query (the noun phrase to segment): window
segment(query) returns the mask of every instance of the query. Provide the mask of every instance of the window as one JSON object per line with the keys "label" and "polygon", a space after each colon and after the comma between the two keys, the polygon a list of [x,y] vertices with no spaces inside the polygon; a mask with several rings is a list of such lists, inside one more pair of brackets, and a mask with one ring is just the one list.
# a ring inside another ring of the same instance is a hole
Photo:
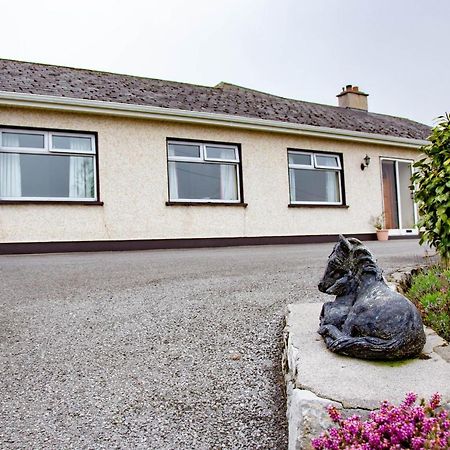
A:
{"label": "window", "polygon": [[340,156],[336,154],[331,154],[315,153],[302,151],[288,150],[288,158],[290,189],[290,198],[291,204],[308,204],[343,205],[342,182],[342,169]]}
{"label": "window", "polygon": [[236,145],[227,145],[207,143],[168,141],[168,165],[169,187],[169,200],[176,202],[207,202],[226,203],[231,202],[240,203],[239,166],[240,162],[238,149]]}
{"label": "window", "polygon": [[96,148],[94,135],[58,132],[15,129],[0,129],[0,200],[71,201],[97,201],[96,182]]}

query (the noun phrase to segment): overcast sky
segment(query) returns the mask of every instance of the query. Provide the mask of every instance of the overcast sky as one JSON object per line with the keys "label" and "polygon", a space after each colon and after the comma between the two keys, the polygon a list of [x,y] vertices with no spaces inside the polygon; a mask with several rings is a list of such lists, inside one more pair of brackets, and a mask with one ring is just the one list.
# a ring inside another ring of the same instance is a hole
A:
{"label": "overcast sky", "polygon": [[337,105],[336,95],[345,84],[353,84],[369,94],[369,107],[371,111],[406,117],[431,125],[434,118],[450,110],[450,55],[449,46],[450,0],[132,0],[36,0],[15,0],[1,4],[0,57],[21,60],[86,68],[208,85],[224,81],[287,97],[328,104]]}

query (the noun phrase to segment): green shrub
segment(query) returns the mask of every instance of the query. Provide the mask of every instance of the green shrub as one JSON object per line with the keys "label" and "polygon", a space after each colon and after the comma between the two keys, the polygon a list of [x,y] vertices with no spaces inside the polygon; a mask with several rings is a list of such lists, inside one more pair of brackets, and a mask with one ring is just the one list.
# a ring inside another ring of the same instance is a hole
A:
{"label": "green shrub", "polygon": [[450,341],[450,269],[444,269],[438,266],[435,266],[417,275],[413,278],[411,286],[406,294],[416,305],[422,314],[424,323],[432,328],[441,336],[448,341]]}
{"label": "green shrub", "polygon": [[425,158],[418,161],[414,164],[415,172],[412,178],[415,200],[418,205],[420,218],[417,227],[422,227],[423,231],[420,243],[427,242],[436,249],[442,258],[443,262],[448,266],[450,262],[450,115],[446,114],[434,128],[429,138],[430,144],[422,147],[421,151],[425,154]]}

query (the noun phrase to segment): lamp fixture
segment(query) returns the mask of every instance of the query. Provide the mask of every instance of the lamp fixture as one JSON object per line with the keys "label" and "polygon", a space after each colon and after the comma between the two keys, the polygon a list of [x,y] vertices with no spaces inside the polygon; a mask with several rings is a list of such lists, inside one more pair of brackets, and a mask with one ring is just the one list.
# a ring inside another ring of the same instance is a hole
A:
{"label": "lamp fixture", "polygon": [[363,157],[363,161],[360,166],[362,171],[369,166],[371,158],[366,154],[364,158]]}

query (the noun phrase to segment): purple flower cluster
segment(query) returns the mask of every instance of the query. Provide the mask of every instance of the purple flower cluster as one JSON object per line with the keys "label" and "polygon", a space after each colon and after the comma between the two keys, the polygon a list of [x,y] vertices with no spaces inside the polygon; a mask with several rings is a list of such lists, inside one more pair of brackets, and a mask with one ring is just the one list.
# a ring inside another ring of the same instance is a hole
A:
{"label": "purple flower cluster", "polygon": [[450,418],[448,412],[440,408],[440,395],[437,393],[433,395],[428,403],[423,400],[416,406],[417,394],[408,392],[405,399],[398,407],[386,401],[382,402],[379,410],[371,412],[368,420],[362,421],[360,416],[354,415],[344,420],[339,412],[333,405],[327,408],[330,418],[338,426],[328,430],[312,441],[313,448],[319,450],[337,450],[341,449],[356,450],[401,449],[430,449],[435,450],[450,449]]}

